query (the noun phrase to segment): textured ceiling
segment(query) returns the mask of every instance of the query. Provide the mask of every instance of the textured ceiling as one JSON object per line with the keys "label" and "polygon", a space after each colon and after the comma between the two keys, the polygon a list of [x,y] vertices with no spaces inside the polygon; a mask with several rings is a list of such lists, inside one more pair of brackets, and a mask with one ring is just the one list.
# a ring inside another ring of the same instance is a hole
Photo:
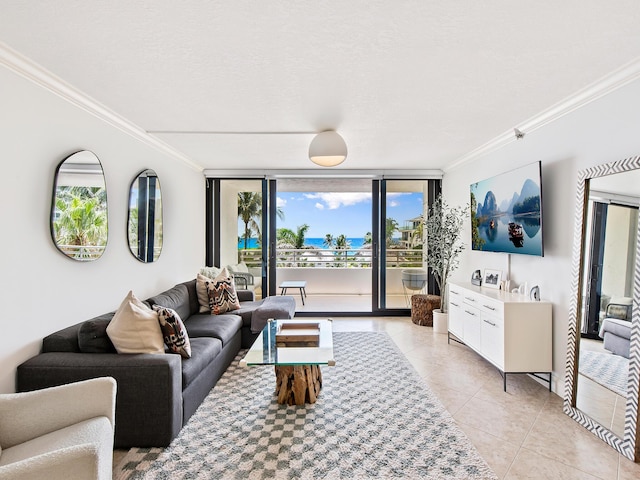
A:
{"label": "textured ceiling", "polygon": [[417,0],[401,1],[311,1],[113,0],[106,2],[79,0],[1,0],[0,40],[120,115],[179,150],[203,168],[316,168],[306,156],[314,132],[335,128],[346,140],[350,156],[338,169],[440,169],[640,56],[640,2],[634,0],[452,1]]}

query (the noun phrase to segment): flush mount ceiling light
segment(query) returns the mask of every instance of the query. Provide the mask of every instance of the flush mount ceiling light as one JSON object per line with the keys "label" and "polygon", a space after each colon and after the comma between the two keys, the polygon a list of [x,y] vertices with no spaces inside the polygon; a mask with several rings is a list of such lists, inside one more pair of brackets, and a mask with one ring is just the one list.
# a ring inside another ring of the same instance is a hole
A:
{"label": "flush mount ceiling light", "polygon": [[345,159],[347,155],[347,147],[343,138],[336,131],[326,131],[317,135],[312,141],[309,148],[309,157],[311,161],[320,166],[327,167],[332,167],[341,164]]}

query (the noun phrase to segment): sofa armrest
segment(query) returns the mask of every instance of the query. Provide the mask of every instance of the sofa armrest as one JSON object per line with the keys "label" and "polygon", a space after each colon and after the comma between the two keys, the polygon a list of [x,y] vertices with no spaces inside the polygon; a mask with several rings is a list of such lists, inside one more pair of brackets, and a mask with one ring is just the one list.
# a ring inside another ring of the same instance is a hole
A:
{"label": "sofa armrest", "polygon": [[98,472],[98,452],[93,445],[87,444],[83,445],[76,445],[64,448],[6,465],[0,467],[0,477],[15,480],[31,480],[37,478],[52,480],[79,480],[107,478],[105,472]]}
{"label": "sofa armrest", "polygon": [[243,290],[239,289],[237,290],[236,291],[237,295],[240,302],[253,301],[255,300],[255,293],[251,290]]}
{"label": "sofa armrest", "polygon": [[19,365],[17,373],[17,391],[28,391],[97,377],[108,376],[113,377],[117,383],[116,408],[115,447],[167,446],[181,429],[183,412],[181,359],[180,355],[164,354],[131,354],[50,352],[38,355]]}
{"label": "sofa armrest", "polygon": [[0,423],[2,427],[0,434],[0,444],[7,448],[83,421],[102,416],[107,417],[113,429],[116,398],[116,382],[113,378],[107,377],[77,382],[44,389],[21,393],[0,395]]}

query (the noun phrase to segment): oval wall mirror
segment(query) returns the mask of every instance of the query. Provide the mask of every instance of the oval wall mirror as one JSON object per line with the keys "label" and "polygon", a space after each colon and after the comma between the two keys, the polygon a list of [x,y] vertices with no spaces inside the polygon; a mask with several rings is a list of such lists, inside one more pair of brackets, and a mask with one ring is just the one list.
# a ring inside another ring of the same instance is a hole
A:
{"label": "oval wall mirror", "polygon": [[89,151],[79,151],[65,158],[57,167],[54,179],[50,227],[53,240],[58,250],[68,257],[78,261],[92,261],[101,257],[106,246],[108,234],[107,194],[104,174],[100,161],[94,153]]}
{"label": "oval wall mirror", "polygon": [[130,190],[128,216],[128,242],[131,253],[139,260],[145,263],[150,263],[158,259],[162,250],[163,238],[162,201],[160,183],[154,170],[148,169],[143,171],[133,180]]}
{"label": "oval wall mirror", "polygon": [[640,156],[594,167],[580,171],[578,184],[573,266],[573,291],[570,313],[566,387],[564,409],[566,413],[629,459],[638,461],[640,454],[640,439],[638,433],[638,407],[640,379],[640,313],[638,309],[640,298],[640,231],[638,227],[638,215],[640,204]]}

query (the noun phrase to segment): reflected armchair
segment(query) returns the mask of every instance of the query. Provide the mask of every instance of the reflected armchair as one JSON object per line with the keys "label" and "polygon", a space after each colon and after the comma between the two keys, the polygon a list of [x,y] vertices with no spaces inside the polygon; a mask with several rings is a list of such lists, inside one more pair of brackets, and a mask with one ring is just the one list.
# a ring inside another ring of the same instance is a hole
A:
{"label": "reflected armchair", "polygon": [[50,480],[106,480],[112,478],[112,468],[116,390],[116,381],[109,376],[29,392],[0,395],[0,478],[15,480],[43,478]]}

